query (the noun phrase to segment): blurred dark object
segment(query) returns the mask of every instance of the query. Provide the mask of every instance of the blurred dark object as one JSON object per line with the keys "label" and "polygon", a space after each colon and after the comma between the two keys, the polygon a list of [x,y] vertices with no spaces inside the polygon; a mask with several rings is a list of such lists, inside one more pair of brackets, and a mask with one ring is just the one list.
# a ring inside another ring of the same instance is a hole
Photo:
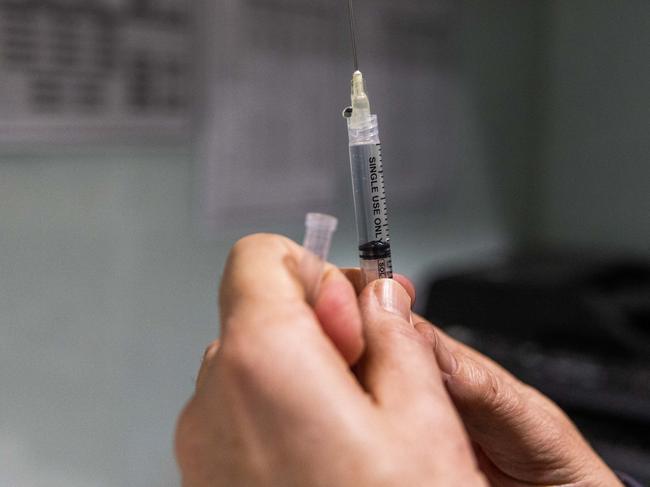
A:
{"label": "blurred dark object", "polygon": [[650,483],[650,262],[641,259],[561,252],[543,252],[532,254],[520,254],[485,267],[439,278],[431,284],[425,316],[459,339],[480,350],[500,363],[521,379],[545,393],[563,407],[610,465]]}

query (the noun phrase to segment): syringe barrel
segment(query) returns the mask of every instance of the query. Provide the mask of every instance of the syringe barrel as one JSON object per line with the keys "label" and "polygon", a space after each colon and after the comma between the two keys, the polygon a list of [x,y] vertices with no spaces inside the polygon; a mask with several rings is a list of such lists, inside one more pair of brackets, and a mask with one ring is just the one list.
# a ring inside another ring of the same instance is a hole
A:
{"label": "syringe barrel", "polygon": [[350,143],[350,160],[356,219],[358,233],[361,268],[367,282],[381,278],[392,278],[392,263],[383,167],[377,117],[373,115],[361,123],[353,124],[348,120],[348,127]]}

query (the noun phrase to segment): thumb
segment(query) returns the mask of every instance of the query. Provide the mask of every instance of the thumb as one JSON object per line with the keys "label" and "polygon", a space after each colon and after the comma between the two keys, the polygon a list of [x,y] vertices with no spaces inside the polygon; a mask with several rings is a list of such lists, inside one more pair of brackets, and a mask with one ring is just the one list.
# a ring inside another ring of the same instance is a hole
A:
{"label": "thumb", "polygon": [[369,284],[360,295],[359,302],[363,320],[366,348],[364,357],[360,366],[359,377],[368,392],[381,404],[404,414],[405,409],[410,408],[416,409],[433,400],[438,400],[447,396],[434,355],[429,344],[414,328],[411,318],[411,299],[407,291],[398,283],[390,279],[380,279]]}
{"label": "thumb", "polygon": [[[423,455],[436,459],[445,469],[456,470],[459,465],[472,466],[471,448],[460,419],[448,395],[430,343],[412,325],[411,296],[396,280],[382,279],[371,283],[361,293],[359,302],[362,315],[366,345],[365,353],[356,370],[359,380],[385,418],[405,433],[410,432],[420,437],[425,435],[429,440],[415,455]],[[464,485],[479,485],[473,483]]]}

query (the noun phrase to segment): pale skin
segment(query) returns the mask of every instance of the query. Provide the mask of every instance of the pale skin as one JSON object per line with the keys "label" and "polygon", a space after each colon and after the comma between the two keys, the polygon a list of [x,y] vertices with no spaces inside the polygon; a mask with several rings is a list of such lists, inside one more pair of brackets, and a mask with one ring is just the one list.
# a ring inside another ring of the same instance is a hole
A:
{"label": "pale skin", "polygon": [[255,234],[235,244],[227,264],[220,291],[221,340],[208,347],[197,380],[196,392],[179,418],[175,445],[184,487],[303,486],[367,487],[372,486],[622,486],[556,405],[536,391],[524,385],[481,354],[457,342],[410,312],[415,292],[408,279],[380,280],[361,290],[358,270],[340,270],[328,264],[314,307],[308,306],[297,270],[304,249],[284,237]]}

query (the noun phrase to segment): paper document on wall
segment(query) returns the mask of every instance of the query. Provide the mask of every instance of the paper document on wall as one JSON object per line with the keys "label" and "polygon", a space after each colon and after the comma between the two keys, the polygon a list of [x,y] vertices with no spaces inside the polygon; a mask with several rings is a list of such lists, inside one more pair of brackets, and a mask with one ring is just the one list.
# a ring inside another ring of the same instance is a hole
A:
{"label": "paper document on wall", "polygon": [[[308,2],[296,0],[222,0],[204,4],[199,25],[204,50],[201,74],[206,98],[201,107],[199,150],[202,219],[214,232],[225,226],[300,220],[305,211],[337,212],[351,205],[347,131],[341,112],[349,103],[352,66],[346,4],[324,0]],[[446,184],[447,168],[459,157],[455,116],[460,94],[457,51],[458,8],[453,0],[392,2],[387,0],[357,1],[360,64],[366,78],[374,109],[380,120],[388,190],[393,206],[414,201],[426,203]]]}

